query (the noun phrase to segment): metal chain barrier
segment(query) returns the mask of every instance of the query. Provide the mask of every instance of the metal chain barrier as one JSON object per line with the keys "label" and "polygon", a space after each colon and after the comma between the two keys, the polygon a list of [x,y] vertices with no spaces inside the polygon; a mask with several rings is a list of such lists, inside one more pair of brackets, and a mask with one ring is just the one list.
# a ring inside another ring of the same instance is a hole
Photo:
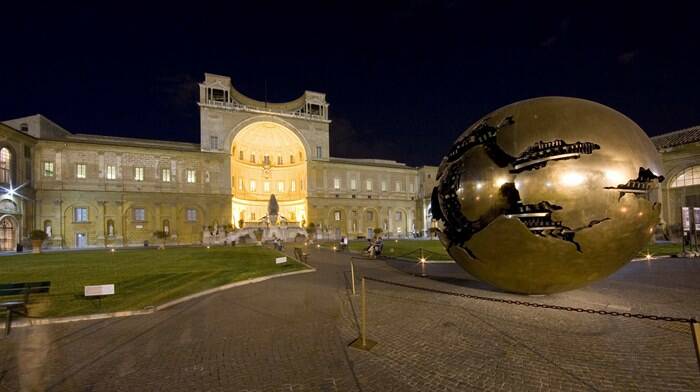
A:
{"label": "metal chain barrier", "polygon": [[582,313],[593,314],[608,316],[621,317],[673,322],[692,323],[697,322],[692,318],[688,318],[665,316],[651,315],[636,313],[610,311],[566,306],[553,305],[516,300],[488,297],[474,295],[436,289],[417,286],[374,278],[366,276],[364,278],[370,281],[429,292],[448,295],[477,300],[531,307]]}

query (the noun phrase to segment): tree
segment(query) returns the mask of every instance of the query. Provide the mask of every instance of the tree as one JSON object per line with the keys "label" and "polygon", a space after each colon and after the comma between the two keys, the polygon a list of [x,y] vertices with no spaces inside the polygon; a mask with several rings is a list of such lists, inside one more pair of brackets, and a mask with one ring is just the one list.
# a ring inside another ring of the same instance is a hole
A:
{"label": "tree", "polygon": [[243,228],[245,221],[242,217],[240,220],[239,218],[238,225],[239,223],[239,228]]}
{"label": "tree", "polygon": [[379,227],[375,227],[373,230],[373,231],[375,238],[379,236],[383,231],[384,230]]}

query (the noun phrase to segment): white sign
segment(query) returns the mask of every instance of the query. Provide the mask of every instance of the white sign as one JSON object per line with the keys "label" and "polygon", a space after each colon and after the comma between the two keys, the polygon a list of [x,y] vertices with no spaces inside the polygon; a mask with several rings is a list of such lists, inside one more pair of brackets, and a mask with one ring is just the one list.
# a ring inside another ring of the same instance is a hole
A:
{"label": "white sign", "polygon": [[282,264],[287,262],[287,257],[281,257],[274,259],[276,260],[276,264]]}
{"label": "white sign", "polygon": [[109,284],[105,285],[100,285],[84,286],[84,296],[88,297],[91,296],[95,296],[114,295],[115,291],[114,284]]}

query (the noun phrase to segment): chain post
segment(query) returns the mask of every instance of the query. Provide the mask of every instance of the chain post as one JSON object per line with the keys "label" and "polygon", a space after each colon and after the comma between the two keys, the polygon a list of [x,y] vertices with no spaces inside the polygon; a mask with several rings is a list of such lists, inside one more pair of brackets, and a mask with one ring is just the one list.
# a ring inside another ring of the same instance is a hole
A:
{"label": "chain post", "polygon": [[368,351],[377,344],[376,342],[371,340],[367,339],[366,332],[367,310],[366,280],[364,276],[361,279],[361,296],[360,301],[361,309],[360,332],[360,337],[351,343],[350,346],[351,347],[363,350]]}
{"label": "chain post", "polygon": [[700,369],[700,323],[697,322],[695,318],[691,318],[690,323],[691,332],[693,340],[696,356],[698,363],[699,371]]}
{"label": "chain post", "polygon": [[350,263],[351,271],[351,280],[352,294],[353,296],[356,295],[355,280],[354,264],[351,259]]}

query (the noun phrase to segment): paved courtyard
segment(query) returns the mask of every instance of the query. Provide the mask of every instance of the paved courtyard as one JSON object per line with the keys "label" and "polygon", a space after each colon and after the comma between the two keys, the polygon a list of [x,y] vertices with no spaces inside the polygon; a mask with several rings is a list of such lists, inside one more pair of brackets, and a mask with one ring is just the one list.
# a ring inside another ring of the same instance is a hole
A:
{"label": "paved courtyard", "polygon": [[[309,259],[318,272],[282,278],[228,290],[149,315],[13,329],[11,336],[0,341],[0,391],[106,391],[340,391],[599,390],[700,391],[700,373],[687,324],[599,316],[476,301],[368,281],[369,322],[368,336],[379,343],[370,353],[346,347],[358,334],[359,299],[349,293],[349,255],[316,250]],[[700,260],[668,259],[662,261],[632,263],[609,279],[582,290],[544,297],[522,297],[500,293],[472,280],[449,263],[426,266],[433,279],[411,276],[383,262],[356,260],[357,269],[368,276],[426,287],[494,297],[524,299],[535,302],[687,317],[700,315]]]}

